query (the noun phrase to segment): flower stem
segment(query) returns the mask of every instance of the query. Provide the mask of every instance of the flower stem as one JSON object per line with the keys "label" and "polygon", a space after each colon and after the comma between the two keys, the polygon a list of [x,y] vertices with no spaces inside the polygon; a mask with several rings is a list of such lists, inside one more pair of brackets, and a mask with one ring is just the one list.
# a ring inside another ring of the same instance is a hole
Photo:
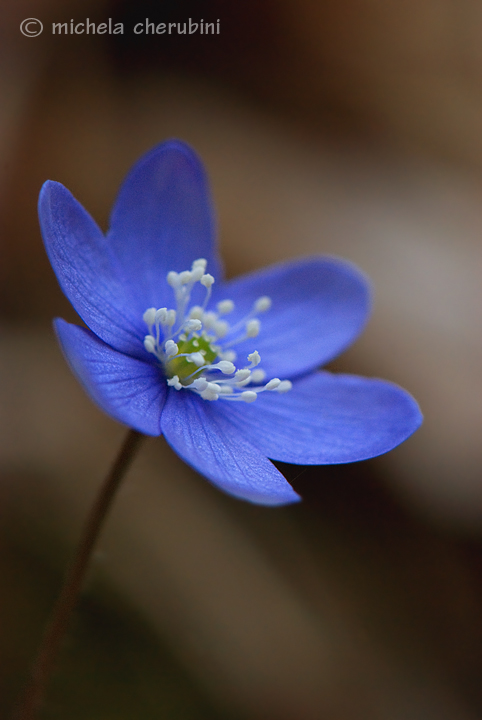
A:
{"label": "flower stem", "polygon": [[104,482],[87,519],[78,545],[66,575],[36,658],[33,665],[29,681],[14,715],[15,720],[35,720],[42,706],[46,689],[55,665],[73,611],[76,605],[94,547],[118,487],[144,436],[136,431],[130,430],[111,469]]}

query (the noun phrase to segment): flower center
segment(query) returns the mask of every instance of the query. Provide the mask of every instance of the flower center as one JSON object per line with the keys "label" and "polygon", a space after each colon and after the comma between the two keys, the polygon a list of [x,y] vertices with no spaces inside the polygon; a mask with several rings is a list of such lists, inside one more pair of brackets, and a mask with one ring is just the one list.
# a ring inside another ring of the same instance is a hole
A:
{"label": "flower center", "polygon": [[171,378],[177,375],[181,383],[193,373],[193,364],[198,365],[202,359],[202,365],[208,365],[214,362],[218,356],[219,349],[215,348],[206,335],[201,335],[194,333],[189,337],[182,335],[177,342],[178,350],[178,354],[172,357],[165,365],[166,374]]}
{"label": "flower center", "polygon": [[[257,315],[271,309],[271,299],[266,296],[257,298],[250,313],[232,326],[223,318],[234,310],[234,304],[230,299],[217,303],[216,312],[206,310],[215,278],[205,272],[207,263],[203,258],[195,260],[190,271],[168,273],[167,280],[173,289],[176,301],[176,309],[148,308],[142,317],[148,328],[148,333],[144,339],[144,348],[157,358],[167,378],[167,384],[178,390],[187,389],[210,401],[221,399],[253,402],[261,391],[287,392],[291,387],[291,381],[274,378],[262,386],[266,376],[264,371],[257,367],[262,359],[256,350],[246,357],[250,364],[241,368],[235,367],[236,353],[232,348],[237,344],[258,335],[261,325]],[[189,307],[192,289],[198,282],[207,289],[202,306],[196,305]]]}

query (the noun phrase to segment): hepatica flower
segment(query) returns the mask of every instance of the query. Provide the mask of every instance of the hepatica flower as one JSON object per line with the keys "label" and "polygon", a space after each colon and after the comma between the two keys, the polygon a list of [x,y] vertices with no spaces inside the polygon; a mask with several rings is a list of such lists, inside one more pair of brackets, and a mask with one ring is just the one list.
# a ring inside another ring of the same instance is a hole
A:
{"label": "hepatica flower", "polygon": [[389,451],[412,434],[422,421],[418,406],[408,392],[389,382],[317,370],[350,344],[359,335],[369,312],[369,290],[364,276],[352,265],[337,259],[315,257],[282,264],[225,282],[216,247],[212,207],[204,169],[190,147],[172,140],[153,149],[135,165],[122,186],[112,213],[110,229],[105,237],[91,217],[61,184],[49,181],[42,188],[39,203],[40,222],[48,255],[63,291],[89,329],[56,319],[56,332],[69,365],[93,400],[113,418],[140,432],[152,436],[163,434],[169,444],[186,462],[226,492],[250,501],[271,506],[299,501],[299,497],[269,459],[304,465],[346,463],[370,458]]}

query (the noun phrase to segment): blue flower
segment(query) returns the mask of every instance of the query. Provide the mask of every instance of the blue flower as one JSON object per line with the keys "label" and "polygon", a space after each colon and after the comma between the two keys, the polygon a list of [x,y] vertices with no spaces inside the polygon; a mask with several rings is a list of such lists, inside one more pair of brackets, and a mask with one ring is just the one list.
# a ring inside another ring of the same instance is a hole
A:
{"label": "blue flower", "polygon": [[153,149],[136,164],[122,186],[112,213],[110,229],[105,238],[93,219],[62,185],[48,180],[42,188],[39,201],[40,224],[49,258],[63,291],[89,329],[56,319],[55,329],[69,365],[93,400],[113,418],[146,435],[164,435],[169,444],[185,461],[226,492],[249,501],[276,506],[300,499],[269,459],[298,464],[338,464],[367,459],[389,451],[410,436],[422,422],[419,407],[408,393],[390,382],[316,370],[347,347],[359,335],[370,310],[369,288],[364,277],[354,266],[337,259],[317,257],[284,263],[225,282],[215,243],[215,224],[204,168],[191,149],[179,141],[169,141]]}

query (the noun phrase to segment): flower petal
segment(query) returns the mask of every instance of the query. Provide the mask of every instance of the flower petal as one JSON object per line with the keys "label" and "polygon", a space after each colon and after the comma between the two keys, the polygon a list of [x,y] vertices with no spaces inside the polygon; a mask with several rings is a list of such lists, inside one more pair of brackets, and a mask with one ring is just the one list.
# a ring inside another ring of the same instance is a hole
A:
{"label": "flower petal", "polygon": [[133,304],[129,298],[129,289],[123,280],[115,258],[109,250],[106,240],[92,218],[65,187],[56,182],[47,181],[42,188],[39,199],[39,218],[47,253],[63,291],[85,323],[104,341],[119,350],[136,355],[142,353],[143,330],[142,316],[133,315]]}
{"label": "flower petal", "polygon": [[208,183],[202,164],[193,151],[184,143],[177,141],[169,141],[158,146],[144,156],[133,168],[123,183],[111,216],[111,226],[108,237],[132,285],[136,289],[137,311],[142,314],[147,307],[172,306],[172,289],[167,285],[166,278],[167,272],[189,270],[194,259],[205,258],[208,262],[208,270],[214,277],[220,277],[220,264],[215,245],[215,229]]}
{"label": "flower petal", "polygon": [[54,326],[65,356],[72,370],[95,403],[110,416],[132,428],[148,435],[160,435],[160,418],[166,395],[166,384],[159,369],[153,365],[115,351],[100,340],[89,330],[68,323],[61,319],[55,319]]}
{"label": "flower petal", "polygon": [[272,459],[297,464],[333,464],[354,462],[374,457],[393,449],[413,433],[423,421],[416,401],[403,389],[386,381],[325,372],[317,372],[295,382],[291,391],[282,395],[272,392],[264,392],[250,405],[226,401],[217,401],[219,412],[243,434],[247,440]]}
{"label": "flower petal", "polygon": [[251,445],[233,425],[226,421],[216,412],[215,403],[202,400],[189,391],[179,391],[171,390],[168,394],[161,421],[162,432],[170,445],[186,462],[226,492],[237,497],[259,504],[270,505],[281,505],[298,501],[299,497],[277,469]]}
{"label": "flower petal", "polygon": [[216,299],[229,298],[235,301],[235,310],[230,316],[230,322],[234,323],[248,313],[257,297],[266,295],[272,298],[272,308],[260,316],[261,330],[258,337],[234,346],[241,360],[256,348],[261,356],[261,366],[269,377],[278,376],[282,379],[303,374],[320,366],[333,358],[354,341],[363,328],[370,311],[370,295],[368,281],[362,273],[352,265],[339,259],[325,258],[312,258],[296,262],[285,263],[230,281],[217,290]]}

